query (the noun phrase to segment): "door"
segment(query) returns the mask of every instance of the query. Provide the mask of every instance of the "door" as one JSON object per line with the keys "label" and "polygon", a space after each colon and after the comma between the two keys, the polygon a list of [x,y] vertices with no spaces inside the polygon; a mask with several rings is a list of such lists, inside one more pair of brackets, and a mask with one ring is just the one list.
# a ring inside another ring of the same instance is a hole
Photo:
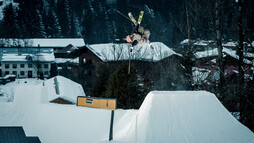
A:
{"label": "door", "polygon": [[32,78],[33,77],[32,72],[33,71],[28,71],[28,78]]}

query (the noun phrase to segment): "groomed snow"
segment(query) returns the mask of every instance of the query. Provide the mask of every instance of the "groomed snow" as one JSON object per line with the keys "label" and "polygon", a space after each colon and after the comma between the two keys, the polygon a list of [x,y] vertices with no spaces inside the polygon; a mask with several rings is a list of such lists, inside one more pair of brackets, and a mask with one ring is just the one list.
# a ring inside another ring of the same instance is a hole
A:
{"label": "groomed snow", "polygon": [[[251,131],[236,120],[221,104],[213,94],[203,91],[153,91],[148,94],[139,110],[126,110],[118,109],[115,111],[113,143],[166,143],[170,142],[177,143],[254,143],[254,135]],[[57,143],[55,142],[68,143],[72,142],[79,143],[104,143],[108,142],[111,110],[101,109],[96,109],[71,105],[63,105],[45,102],[46,95],[45,88],[52,87],[52,78],[50,84],[43,86],[43,81],[31,81],[25,79],[6,84],[4,88],[12,85],[14,92],[14,102],[0,102],[0,126],[23,126],[27,136],[38,136],[43,143]],[[73,88],[69,86],[69,89],[65,89],[64,92],[75,92]],[[55,90],[49,91],[48,89],[47,94],[54,94]],[[60,86],[62,81],[68,82],[59,78]]]}

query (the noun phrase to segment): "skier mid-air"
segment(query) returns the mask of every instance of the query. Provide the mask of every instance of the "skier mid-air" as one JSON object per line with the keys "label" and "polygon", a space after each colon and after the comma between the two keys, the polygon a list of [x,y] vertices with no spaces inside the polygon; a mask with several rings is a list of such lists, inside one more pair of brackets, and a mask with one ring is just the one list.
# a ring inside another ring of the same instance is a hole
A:
{"label": "skier mid-air", "polygon": [[153,49],[153,48],[149,40],[150,32],[149,30],[144,28],[145,27],[140,26],[141,21],[144,13],[145,12],[141,11],[139,16],[138,23],[134,18],[133,16],[129,11],[128,15],[131,21],[134,23],[135,27],[135,28],[132,34],[127,36],[126,35],[126,40],[129,44],[130,42],[130,51],[132,51],[133,47],[136,46],[141,46],[146,43],[148,43],[151,48]]}
{"label": "skier mid-air", "polygon": [[[140,26],[141,21],[144,13],[143,11],[140,12],[138,21],[138,23],[130,12],[128,14],[129,18],[120,12],[118,10],[117,12],[126,18],[134,23],[135,27],[135,28],[132,34],[127,36],[126,37],[126,41],[131,44],[130,45],[129,58],[130,56],[134,46],[142,46],[146,43],[148,44],[151,49],[155,49],[154,48],[150,42],[149,40],[150,32],[149,30],[144,28],[145,27]],[[128,74],[130,74],[130,57],[129,59]]]}

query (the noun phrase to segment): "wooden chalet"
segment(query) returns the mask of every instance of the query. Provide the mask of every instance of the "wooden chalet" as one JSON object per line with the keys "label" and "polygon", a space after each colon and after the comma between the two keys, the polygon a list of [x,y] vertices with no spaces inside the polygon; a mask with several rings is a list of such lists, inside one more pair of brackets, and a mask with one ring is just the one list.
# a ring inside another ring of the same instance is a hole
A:
{"label": "wooden chalet", "polygon": [[166,69],[160,69],[165,71],[170,70],[170,72],[176,72],[171,69],[176,69],[175,67],[180,66],[179,61],[182,57],[181,55],[175,52],[164,44],[160,42],[154,42],[153,45],[154,49],[151,49],[148,43],[141,47],[134,47],[133,51],[130,53],[128,44],[116,44],[112,43],[104,44],[86,45],[70,53],[71,56],[78,57],[79,61],[78,65],[73,65],[71,69],[72,69],[72,80],[76,81],[82,85],[86,93],[89,97],[94,81],[95,77],[97,76],[98,70],[101,65],[107,65],[112,73],[113,72],[120,64],[122,62],[131,60],[131,63],[134,64],[140,74],[149,76],[154,79],[162,75],[159,73],[155,73],[156,70],[153,70],[160,65],[165,65],[164,68]]}

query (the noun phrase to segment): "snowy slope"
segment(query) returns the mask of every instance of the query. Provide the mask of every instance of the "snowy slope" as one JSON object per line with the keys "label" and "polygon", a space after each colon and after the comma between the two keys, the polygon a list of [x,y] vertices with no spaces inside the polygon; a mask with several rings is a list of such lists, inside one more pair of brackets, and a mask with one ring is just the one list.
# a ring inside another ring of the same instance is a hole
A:
{"label": "snowy slope", "polygon": [[116,135],[116,141],[126,142],[149,143],[166,143],[170,142],[177,143],[249,143],[254,143],[254,134],[247,128],[240,123],[224,108],[213,94],[206,92],[199,91],[195,92],[182,91],[176,92],[160,92],[156,91],[148,94],[137,114],[135,118],[132,119],[131,127],[124,134]]}

